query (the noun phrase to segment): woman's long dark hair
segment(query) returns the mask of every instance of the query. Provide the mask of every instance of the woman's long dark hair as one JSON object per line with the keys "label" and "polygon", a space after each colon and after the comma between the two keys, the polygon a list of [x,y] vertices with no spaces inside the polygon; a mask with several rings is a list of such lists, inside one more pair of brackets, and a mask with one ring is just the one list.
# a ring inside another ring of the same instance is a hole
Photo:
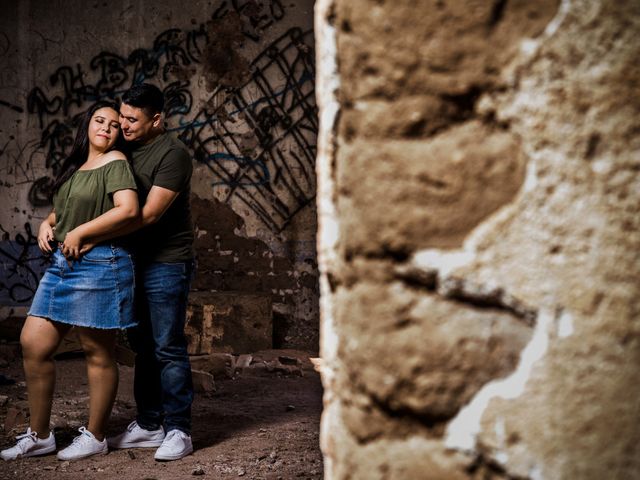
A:
{"label": "woman's long dark hair", "polygon": [[[98,101],[87,109],[81,119],[71,152],[68,157],[64,160],[62,167],[52,186],[52,195],[56,193],[59,189],[80,167],[88,159],[89,147],[88,130],[91,119],[94,113],[101,108],[109,107],[118,112],[119,108],[115,103],[107,101]],[[122,135],[119,134],[114,145],[108,150],[122,150],[124,142]]]}

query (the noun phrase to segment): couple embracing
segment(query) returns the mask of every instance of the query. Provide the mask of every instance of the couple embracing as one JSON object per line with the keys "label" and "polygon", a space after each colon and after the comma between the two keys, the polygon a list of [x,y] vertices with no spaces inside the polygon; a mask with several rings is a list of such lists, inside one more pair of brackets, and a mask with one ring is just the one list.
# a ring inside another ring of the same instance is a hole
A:
{"label": "couple embracing", "polygon": [[[139,84],[124,93],[120,107],[108,102],[98,102],[88,109],[79,126],[72,150],[54,184],[53,209],[39,228],[38,244],[43,253],[51,255],[51,263],[40,282],[21,334],[21,342],[30,414],[29,429],[18,437],[15,445],[0,452],[0,457],[6,461],[56,452],[59,460],[75,460],[106,453],[109,448],[156,447],[155,460],[175,460],[192,453],[191,428],[192,381],[184,329],[187,301],[193,267],[193,235],[189,203],[192,164],[186,146],[164,130],[162,114],[164,102],[162,91],[151,84]],[[89,421],[70,445],[58,451],[50,423],[55,377],[54,353],[71,327],[76,331],[86,357],[89,391]],[[136,353],[134,387],[138,416],[121,435],[106,438],[106,427],[117,393],[118,371],[115,359],[116,332],[128,328],[130,343]]]}

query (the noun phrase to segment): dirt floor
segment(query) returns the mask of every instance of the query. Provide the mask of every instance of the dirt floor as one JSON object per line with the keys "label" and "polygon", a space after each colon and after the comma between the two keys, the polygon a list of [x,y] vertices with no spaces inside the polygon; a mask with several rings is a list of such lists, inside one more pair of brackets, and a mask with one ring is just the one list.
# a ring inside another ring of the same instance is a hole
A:
{"label": "dirt floor", "polygon": [[[306,366],[293,374],[247,368],[230,378],[215,380],[215,391],[197,394],[193,407],[193,430],[194,454],[174,462],[157,462],[153,460],[154,449],[113,450],[109,454],[74,462],[60,462],[53,454],[10,462],[0,461],[0,479],[59,479],[80,480],[109,478],[113,479],[168,480],[198,477],[210,478],[285,479],[321,479],[323,474],[322,456],[319,447],[319,422],[322,405],[322,388],[318,373]],[[88,395],[84,359],[76,354],[57,360],[58,383],[54,400],[52,423],[59,449],[70,443],[78,427],[86,424]],[[0,448],[13,445],[15,435],[26,431],[28,410],[21,362],[20,358],[0,363]],[[112,434],[124,429],[136,414],[132,391],[133,368],[120,365],[120,386],[109,429]]]}

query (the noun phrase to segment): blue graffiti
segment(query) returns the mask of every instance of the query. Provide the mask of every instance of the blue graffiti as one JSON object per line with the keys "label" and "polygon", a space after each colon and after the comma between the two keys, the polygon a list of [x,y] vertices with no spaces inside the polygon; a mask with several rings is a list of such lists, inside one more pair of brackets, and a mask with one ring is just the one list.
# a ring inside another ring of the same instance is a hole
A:
{"label": "blue graffiti", "polygon": [[[276,92],[270,96],[264,96],[240,108],[227,113],[227,117],[235,117],[249,110],[254,110],[259,106],[263,104],[269,104],[275,98],[281,97],[293,90],[302,87],[305,83],[310,82],[313,86],[315,80],[311,74],[305,72],[295,84],[290,84],[286,87]],[[192,128],[196,128],[213,124],[219,121],[216,114],[214,114],[206,120],[202,121],[190,121],[183,118],[179,119],[177,127],[167,128],[167,131],[173,131],[177,132]],[[189,113],[190,109],[190,104],[188,109],[181,110],[177,113]]]}
{"label": "blue graffiti", "polygon": [[[210,61],[206,48],[213,42],[206,22],[193,29],[168,29],[158,35],[150,48],[136,48],[127,55],[104,51],[93,57],[84,70],[79,64],[60,66],[49,78],[49,85],[32,89],[27,98],[27,111],[39,119],[42,135],[37,147],[46,153],[46,165],[54,176],[59,175],[73,140],[72,134],[77,123],[74,112],[84,107],[87,102],[105,98],[114,99],[134,84],[153,79],[164,84],[165,117],[193,154],[195,160],[207,166],[213,177],[212,188],[223,188],[227,202],[238,200],[247,206],[273,231],[282,231],[296,214],[315,198],[315,165],[317,121],[314,87],[313,31],[292,27],[267,45],[249,64],[249,77],[241,77],[233,87],[219,83],[206,103],[194,101],[192,76],[203,62]],[[221,2],[212,19],[221,20],[229,14],[241,19],[243,36],[258,41],[265,27],[281,19],[285,13],[280,2],[273,0],[256,9],[253,2]],[[40,207],[49,202],[51,180],[48,175],[32,183],[28,198],[33,206]],[[201,107],[194,112],[197,102]]]}
{"label": "blue graffiti", "polygon": [[210,184],[213,186],[219,186],[221,185],[235,187],[254,187],[270,184],[270,174],[264,162],[259,159],[254,160],[250,158],[241,156],[237,156],[226,153],[213,153],[207,157],[208,162],[222,164],[230,162],[242,171],[246,171],[255,168],[259,169],[258,179],[255,180],[244,175],[237,175],[238,180],[217,181]]}

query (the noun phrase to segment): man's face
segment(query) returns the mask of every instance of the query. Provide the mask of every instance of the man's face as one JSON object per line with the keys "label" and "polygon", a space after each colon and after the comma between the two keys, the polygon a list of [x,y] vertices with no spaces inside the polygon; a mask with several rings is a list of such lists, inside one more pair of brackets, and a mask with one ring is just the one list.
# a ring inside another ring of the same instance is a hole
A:
{"label": "man's face", "polygon": [[119,120],[123,135],[126,141],[133,141],[145,144],[154,138],[156,134],[154,127],[158,127],[160,120],[160,115],[156,114],[151,117],[147,115],[143,109],[131,106],[123,102],[120,107]]}

